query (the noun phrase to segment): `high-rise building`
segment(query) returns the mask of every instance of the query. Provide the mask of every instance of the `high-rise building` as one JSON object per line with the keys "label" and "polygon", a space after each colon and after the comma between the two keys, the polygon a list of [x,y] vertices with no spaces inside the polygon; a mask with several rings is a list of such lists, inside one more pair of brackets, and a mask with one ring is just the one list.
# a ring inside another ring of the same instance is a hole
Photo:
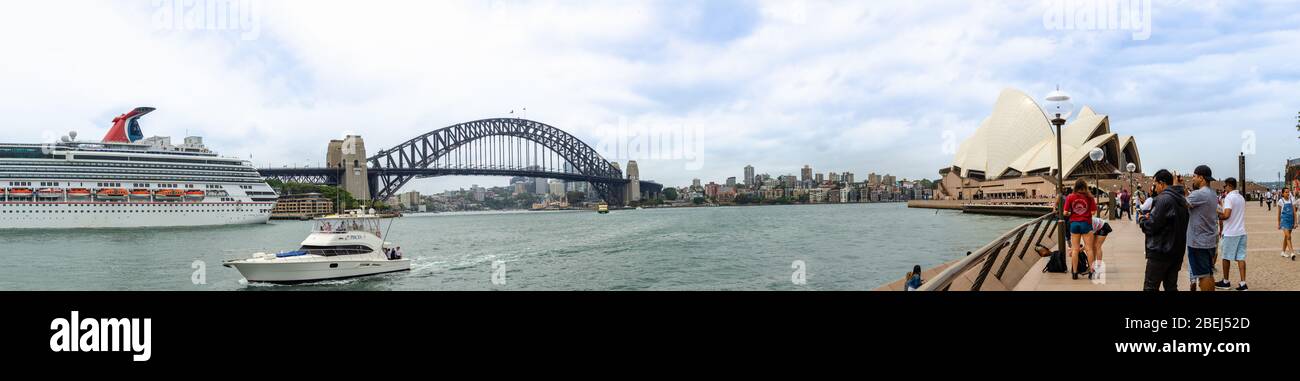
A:
{"label": "high-rise building", "polygon": [[549,195],[554,198],[559,198],[565,196],[565,186],[563,181],[559,180],[551,180],[549,184]]}
{"label": "high-rise building", "polygon": [[726,186],[730,188],[734,188],[736,184],[736,177],[732,176],[734,177],[728,177],[726,180]]}
{"label": "high-rise building", "polygon": [[895,176],[886,174],[888,175],[884,175],[882,180],[883,184],[888,186],[892,186],[896,185],[896,180]]}
{"label": "high-rise building", "polygon": [[694,178],[692,182],[692,187],[695,188],[700,188],[701,186],[701,180],[697,178]]}
{"label": "high-rise building", "polygon": [[811,166],[806,164],[802,167],[800,180],[804,182],[811,181],[813,179],[812,170]]}
{"label": "high-rise building", "polygon": [[850,183],[850,184],[854,183],[854,174],[851,172],[844,172],[842,175],[842,181],[846,183]]}
{"label": "high-rise building", "polygon": [[796,186],[798,179],[793,175],[784,175],[778,177],[779,183],[781,187],[786,188],[791,188]]}
{"label": "high-rise building", "polygon": [[840,176],[835,172],[829,172],[827,176],[828,180],[833,183],[839,183],[840,181]]}
{"label": "high-rise building", "polygon": [[399,194],[398,199],[401,208],[408,209],[412,209],[416,208],[420,205],[423,204],[420,193],[416,191],[410,191],[403,193]]}
{"label": "high-rise building", "polygon": [[470,195],[473,200],[477,202],[481,202],[485,200],[486,196],[486,189],[481,187],[476,184],[471,186]]}
{"label": "high-rise building", "polygon": [[754,167],[751,165],[746,165],[744,168],[744,181],[745,185],[751,185],[755,184],[754,173]]}
{"label": "high-rise building", "polygon": [[824,175],[821,173],[817,173],[815,176],[815,182],[818,184],[820,184],[824,182],[825,180]]}

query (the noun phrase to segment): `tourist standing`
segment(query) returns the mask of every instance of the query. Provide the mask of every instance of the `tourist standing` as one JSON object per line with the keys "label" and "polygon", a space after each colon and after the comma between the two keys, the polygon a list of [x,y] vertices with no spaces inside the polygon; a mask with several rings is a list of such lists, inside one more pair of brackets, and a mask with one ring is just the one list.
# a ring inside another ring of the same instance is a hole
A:
{"label": "tourist standing", "polygon": [[1215,285],[1219,288],[1226,289],[1231,288],[1230,276],[1231,262],[1237,262],[1241,279],[1236,290],[1241,291],[1248,290],[1246,274],[1247,238],[1244,224],[1245,200],[1237,189],[1238,184],[1236,179],[1231,177],[1224,180],[1226,194],[1218,217],[1223,220],[1222,234],[1223,266],[1223,279]]}
{"label": "tourist standing", "polygon": [[1132,221],[1131,200],[1131,195],[1127,189],[1122,189],[1119,196],[1120,206],[1120,218],[1126,218]]}
{"label": "tourist standing", "polygon": [[1209,186],[1214,179],[1210,168],[1204,164],[1195,168],[1191,185],[1196,189],[1188,195],[1187,200],[1189,207],[1189,222],[1186,232],[1188,269],[1190,278],[1194,286],[1201,291],[1213,291],[1215,287],[1213,276],[1215,251],[1218,245],[1218,239],[1220,215],[1218,211],[1218,194]]}
{"label": "tourist standing", "polygon": [[1269,189],[1265,194],[1264,199],[1269,211],[1270,211],[1274,201],[1274,195],[1271,189]]}
{"label": "tourist standing", "polygon": [[1288,188],[1282,188],[1277,201],[1279,207],[1278,218],[1278,227],[1283,233],[1282,249],[1281,256],[1285,258],[1288,257],[1294,261],[1295,259],[1294,247],[1292,246],[1291,235],[1295,227],[1295,211],[1294,200]]}
{"label": "tourist standing", "polygon": [[1091,277],[1090,264],[1084,261],[1085,268],[1081,269],[1077,268],[1079,262],[1076,258],[1082,251],[1089,254],[1094,253],[1092,229],[1092,218],[1097,209],[1096,201],[1092,196],[1086,181],[1079,179],[1074,186],[1074,192],[1067,196],[1065,203],[1069,219],[1069,229],[1072,251],[1067,259],[1072,270],[1072,279],[1078,279],[1079,274],[1087,274]]}
{"label": "tourist standing", "polygon": [[1094,251],[1088,253],[1092,258],[1094,278],[1104,280],[1105,268],[1105,264],[1103,258],[1104,243],[1108,234],[1113,231],[1112,227],[1102,218],[1094,217],[1092,219],[1093,243]]}
{"label": "tourist standing", "polygon": [[1139,224],[1145,235],[1145,253],[1147,260],[1144,279],[1144,291],[1160,291],[1162,284],[1164,291],[1171,292],[1177,291],[1177,277],[1183,261],[1186,244],[1186,233],[1189,217],[1180,177],[1162,169],[1153,175],[1155,181],[1150,210],[1139,219]]}

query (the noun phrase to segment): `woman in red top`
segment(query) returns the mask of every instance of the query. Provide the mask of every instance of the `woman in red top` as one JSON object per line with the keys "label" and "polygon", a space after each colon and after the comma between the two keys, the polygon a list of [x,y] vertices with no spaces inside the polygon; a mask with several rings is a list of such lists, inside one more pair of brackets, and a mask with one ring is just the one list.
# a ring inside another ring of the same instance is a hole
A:
{"label": "woman in red top", "polygon": [[1085,268],[1077,269],[1078,262],[1076,258],[1081,249],[1081,240],[1087,254],[1096,253],[1092,231],[1092,217],[1095,213],[1097,208],[1096,201],[1092,196],[1086,181],[1079,179],[1074,186],[1074,192],[1067,196],[1065,203],[1065,210],[1068,216],[1071,245],[1072,249],[1068,257],[1069,266],[1074,269],[1072,273],[1072,279],[1078,279],[1078,274],[1088,274],[1091,279],[1091,264],[1085,263]]}

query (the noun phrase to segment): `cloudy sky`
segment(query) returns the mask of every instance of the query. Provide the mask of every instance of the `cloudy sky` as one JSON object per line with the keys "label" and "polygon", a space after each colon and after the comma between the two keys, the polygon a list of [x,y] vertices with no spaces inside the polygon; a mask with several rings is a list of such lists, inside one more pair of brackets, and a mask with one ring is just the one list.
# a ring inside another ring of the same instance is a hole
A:
{"label": "cloudy sky", "polygon": [[[760,173],[795,174],[806,163],[819,172],[891,173],[903,178],[933,178],[952,159],[952,147],[975,131],[1004,87],[1018,88],[1039,98],[1058,85],[1111,119],[1115,132],[1136,135],[1147,171],[1162,167],[1187,170],[1204,162],[1225,173],[1234,172],[1236,153],[1254,148],[1247,172],[1273,180],[1285,159],[1300,156],[1296,121],[1300,98],[1300,3],[1293,1],[1154,1],[1149,24],[1143,26],[1139,1],[1134,24],[1086,28],[1087,12],[1063,11],[1062,3],[1051,1],[604,1],[583,2],[467,1],[234,1],[237,11],[223,23],[190,18],[207,3],[152,1],[7,1],[0,5],[0,112],[6,116],[0,142],[49,141],[72,129],[93,140],[103,135],[112,117],[138,105],[160,109],[143,120],[147,135],[200,135],[225,156],[251,157],[260,166],[321,165],[327,140],[349,133],[363,134],[372,153],[437,128],[528,108],[526,117],[562,128],[597,147],[609,157],[638,158],[643,178],[680,186],[695,178],[720,182],[752,163]],[[412,188],[427,192],[476,184],[504,186],[505,178],[420,179]],[[645,137],[662,137],[685,148],[659,152]],[[1097,1],[1074,1],[1071,8],[1096,9]]]}

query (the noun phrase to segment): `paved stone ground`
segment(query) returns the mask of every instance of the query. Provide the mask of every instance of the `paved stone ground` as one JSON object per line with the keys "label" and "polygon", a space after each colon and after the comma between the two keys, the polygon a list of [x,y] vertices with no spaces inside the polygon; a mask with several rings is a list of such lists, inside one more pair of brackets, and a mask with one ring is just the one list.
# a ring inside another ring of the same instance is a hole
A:
{"label": "paved stone ground", "polygon": [[[1069,274],[1041,273],[1046,260],[1040,260],[1029,272],[1016,287],[1015,291],[1141,291],[1145,267],[1145,257],[1143,251],[1144,236],[1134,222],[1126,220],[1115,220],[1110,222],[1114,230],[1103,245],[1102,251],[1107,270],[1104,283],[1085,279],[1073,280]],[[1251,291],[1268,290],[1300,290],[1300,262],[1282,258],[1280,252],[1282,234],[1277,228],[1276,207],[1271,211],[1255,202],[1247,202],[1246,219],[1248,240],[1247,279]],[[1179,281],[1179,290],[1190,290],[1185,263]],[[1238,266],[1234,263],[1229,275],[1234,284],[1239,280]],[[1222,279],[1222,261],[1216,261],[1216,279]],[[1292,240],[1300,240],[1298,236]]]}

